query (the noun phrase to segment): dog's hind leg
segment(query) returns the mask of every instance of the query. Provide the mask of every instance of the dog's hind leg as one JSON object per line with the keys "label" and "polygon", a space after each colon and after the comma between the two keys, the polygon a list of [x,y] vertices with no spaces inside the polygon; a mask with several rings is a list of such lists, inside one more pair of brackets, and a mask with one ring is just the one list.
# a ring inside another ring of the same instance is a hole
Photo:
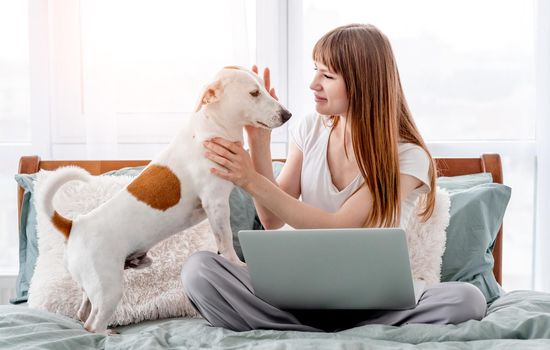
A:
{"label": "dog's hind leg", "polygon": [[119,302],[122,297],[122,288],[120,285],[120,289],[116,292],[112,287],[109,293],[114,293],[107,296],[98,311],[97,315],[94,321],[91,326],[92,332],[111,334],[115,333],[107,329],[110,320],[115,311],[117,306]]}
{"label": "dog's hind leg", "polygon": [[85,329],[90,332],[94,332],[92,329],[92,325],[94,322],[97,316],[98,309],[97,306],[92,303],[91,304],[91,311],[85,323],[84,324],[84,329]]}
{"label": "dog's hind leg", "polygon": [[88,294],[92,307],[92,311],[85,324],[85,329],[91,332],[99,333],[112,334],[107,328],[110,320],[115,311],[117,306],[123,295],[123,270],[121,265],[120,268],[115,271],[111,270],[100,276],[98,275],[96,280],[94,282],[94,290]]}
{"label": "dog's hind leg", "polygon": [[83,322],[86,322],[90,314],[91,310],[91,304],[89,298],[83,288],[82,290],[82,294],[83,296],[81,304],[79,309],[77,313],[78,318]]}

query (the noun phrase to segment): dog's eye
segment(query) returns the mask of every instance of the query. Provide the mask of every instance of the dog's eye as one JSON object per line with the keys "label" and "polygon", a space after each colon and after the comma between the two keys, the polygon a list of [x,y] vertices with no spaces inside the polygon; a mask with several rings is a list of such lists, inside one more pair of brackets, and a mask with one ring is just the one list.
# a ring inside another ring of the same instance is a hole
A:
{"label": "dog's eye", "polygon": [[250,92],[250,95],[254,97],[258,97],[260,95],[260,91],[259,90],[255,90],[255,91]]}

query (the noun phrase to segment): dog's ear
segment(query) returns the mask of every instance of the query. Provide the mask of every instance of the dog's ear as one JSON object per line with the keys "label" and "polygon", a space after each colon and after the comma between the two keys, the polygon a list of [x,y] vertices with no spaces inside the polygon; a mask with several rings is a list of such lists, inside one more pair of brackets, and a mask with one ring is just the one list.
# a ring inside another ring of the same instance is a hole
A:
{"label": "dog's ear", "polygon": [[209,104],[218,101],[221,95],[223,88],[222,84],[220,79],[218,79],[206,87],[206,88],[198,102],[195,112],[199,111],[203,105]]}

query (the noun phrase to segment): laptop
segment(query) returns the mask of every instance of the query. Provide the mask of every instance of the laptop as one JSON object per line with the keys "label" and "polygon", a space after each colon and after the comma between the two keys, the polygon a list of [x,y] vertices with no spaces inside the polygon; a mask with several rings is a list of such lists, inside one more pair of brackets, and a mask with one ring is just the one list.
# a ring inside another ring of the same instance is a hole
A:
{"label": "laptop", "polygon": [[288,230],[241,230],[238,234],[240,242],[249,271],[255,295],[280,309],[376,309],[395,310],[412,308],[416,306],[425,284],[421,281],[413,283],[409,259],[405,232],[399,228],[360,228],[358,229],[310,229]]}

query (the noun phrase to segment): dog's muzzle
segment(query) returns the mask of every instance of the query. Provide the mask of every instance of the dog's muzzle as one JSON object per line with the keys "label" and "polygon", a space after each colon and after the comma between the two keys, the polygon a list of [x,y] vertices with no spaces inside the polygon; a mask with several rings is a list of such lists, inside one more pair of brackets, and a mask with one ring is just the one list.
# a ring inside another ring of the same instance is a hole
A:
{"label": "dog's muzzle", "polygon": [[279,116],[280,116],[283,123],[287,122],[290,119],[292,115],[288,110],[284,109],[282,109],[281,111],[280,109]]}

